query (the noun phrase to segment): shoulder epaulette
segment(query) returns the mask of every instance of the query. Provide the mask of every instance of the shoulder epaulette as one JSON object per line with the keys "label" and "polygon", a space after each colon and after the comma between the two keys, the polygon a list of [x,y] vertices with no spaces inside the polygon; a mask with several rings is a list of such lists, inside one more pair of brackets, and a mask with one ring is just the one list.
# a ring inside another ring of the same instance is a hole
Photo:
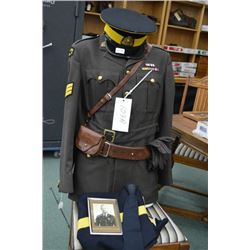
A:
{"label": "shoulder epaulette", "polygon": [[75,45],[79,43],[87,40],[94,39],[99,37],[99,35],[95,35],[97,36],[91,36],[80,39],[74,42],[73,45]]}
{"label": "shoulder epaulette", "polygon": [[83,41],[84,41],[92,39],[99,37],[99,35],[95,35],[97,36],[92,36],[83,38],[78,40],[74,42],[68,52],[68,57],[69,57],[73,56],[75,49],[75,45]]}
{"label": "shoulder epaulette", "polygon": [[152,45],[153,47],[154,48],[162,50],[167,53],[169,52],[165,50],[162,46],[158,45],[154,45],[156,44]]}

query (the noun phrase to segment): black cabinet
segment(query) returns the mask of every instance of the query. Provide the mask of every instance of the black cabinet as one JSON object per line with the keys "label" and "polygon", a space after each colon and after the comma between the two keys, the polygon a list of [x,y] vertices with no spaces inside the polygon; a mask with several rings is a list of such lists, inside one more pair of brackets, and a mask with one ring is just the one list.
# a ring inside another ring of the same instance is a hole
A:
{"label": "black cabinet", "polygon": [[83,18],[84,14],[85,2],[81,1],[43,1],[43,79],[43,150],[58,150],[60,147],[62,127],[63,117],[65,87],[67,82],[68,66],[67,59],[68,61],[68,51],[74,41],[81,39],[82,35]]}

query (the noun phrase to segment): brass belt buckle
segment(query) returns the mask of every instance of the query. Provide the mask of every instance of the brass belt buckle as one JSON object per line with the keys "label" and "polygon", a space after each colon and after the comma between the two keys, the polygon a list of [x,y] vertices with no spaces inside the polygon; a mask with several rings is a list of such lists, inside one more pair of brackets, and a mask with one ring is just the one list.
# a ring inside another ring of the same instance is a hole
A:
{"label": "brass belt buckle", "polygon": [[107,141],[112,142],[110,143],[114,142],[116,134],[116,132],[112,130],[106,129],[104,129],[104,135]]}
{"label": "brass belt buckle", "polygon": [[103,149],[106,143],[108,146],[108,148],[105,154],[103,154],[103,152],[99,154],[104,157],[108,157],[110,150],[110,143],[109,142],[105,142],[103,147]]}

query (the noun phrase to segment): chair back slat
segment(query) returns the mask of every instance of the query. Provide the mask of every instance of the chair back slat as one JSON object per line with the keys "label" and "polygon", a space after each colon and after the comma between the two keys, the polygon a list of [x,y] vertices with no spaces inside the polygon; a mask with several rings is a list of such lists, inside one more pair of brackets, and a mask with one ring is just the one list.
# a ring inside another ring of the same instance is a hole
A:
{"label": "chair back slat", "polygon": [[193,107],[193,111],[208,111],[208,76],[204,77],[199,79],[188,77],[185,84],[182,98],[179,111],[179,114],[182,114],[184,110],[184,107],[188,91],[188,86],[197,88],[197,90]]}
{"label": "chair back slat", "polygon": [[208,93],[207,89],[204,89],[198,88],[197,91],[194,104],[193,109],[193,111],[208,111]]}

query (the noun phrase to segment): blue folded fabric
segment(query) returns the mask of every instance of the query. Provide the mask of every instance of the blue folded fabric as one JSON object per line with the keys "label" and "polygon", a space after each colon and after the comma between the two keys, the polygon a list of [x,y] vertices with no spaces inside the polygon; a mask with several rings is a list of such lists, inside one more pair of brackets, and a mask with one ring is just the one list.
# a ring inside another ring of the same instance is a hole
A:
{"label": "blue folded fabric", "polygon": [[77,237],[83,248],[87,250],[145,250],[151,248],[156,242],[161,230],[169,220],[166,218],[161,221],[156,221],[156,226],[151,222],[147,214],[138,215],[138,207],[144,204],[143,197],[138,187],[133,184],[129,184],[122,189],[120,193],[88,193],[78,196],[77,204],[78,210],[78,219],[88,217],[88,197],[97,198],[117,199],[118,203],[119,211],[123,213],[123,220],[122,225],[123,235],[94,235],[90,234],[90,228],[88,227],[79,229],[77,233]]}

